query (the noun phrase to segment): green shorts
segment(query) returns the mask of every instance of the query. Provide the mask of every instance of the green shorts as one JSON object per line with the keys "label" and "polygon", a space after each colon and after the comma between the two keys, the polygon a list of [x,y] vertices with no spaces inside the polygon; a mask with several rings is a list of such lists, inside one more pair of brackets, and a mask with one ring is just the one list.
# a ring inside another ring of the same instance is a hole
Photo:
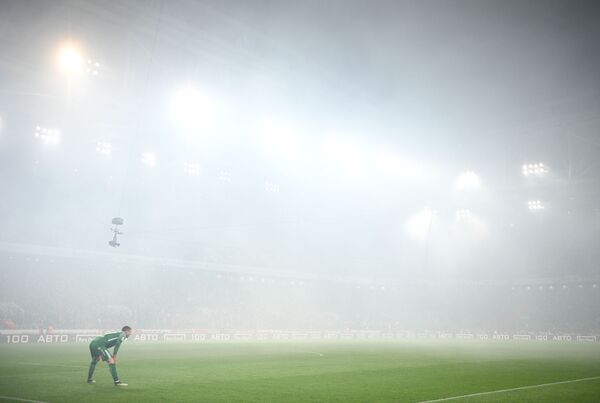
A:
{"label": "green shorts", "polygon": [[111,357],[112,359],[112,355],[108,349],[102,346],[97,345],[93,342],[89,345],[90,351],[90,353],[93,360],[97,360],[98,357],[101,357],[103,361],[108,361]]}

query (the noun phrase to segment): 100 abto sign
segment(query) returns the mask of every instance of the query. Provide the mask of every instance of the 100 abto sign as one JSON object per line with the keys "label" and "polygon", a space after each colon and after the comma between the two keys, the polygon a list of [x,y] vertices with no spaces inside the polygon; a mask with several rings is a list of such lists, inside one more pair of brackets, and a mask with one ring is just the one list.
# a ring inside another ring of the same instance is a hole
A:
{"label": "100 abto sign", "polygon": [[42,343],[65,343],[69,342],[69,335],[64,334],[60,335],[42,335],[36,336],[24,334],[16,334],[14,335],[5,335],[5,342],[11,344],[20,344],[33,342]]}

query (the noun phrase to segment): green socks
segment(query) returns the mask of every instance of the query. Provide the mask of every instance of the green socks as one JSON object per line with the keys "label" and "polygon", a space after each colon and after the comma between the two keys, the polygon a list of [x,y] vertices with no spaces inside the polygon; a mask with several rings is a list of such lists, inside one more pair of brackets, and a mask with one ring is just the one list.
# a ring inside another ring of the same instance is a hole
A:
{"label": "green socks", "polygon": [[115,364],[109,364],[109,366],[110,372],[113,378],[114,382],[116,382],[119,380],[118,377],[117,373],[116,366]]}
{"label": "green socks", "polygon": [[90,364],[90,365],[88,373],[88,380],[91,380],[93,376],[93,372],[94,373],[97,361],[96,360],[92,360],[92,361]]}
{"label": "green socks", "polygon": [[[109,364],[109,369],[114,382],[115,382],[119,381],[117,373],[116,366],[115,364]],[[90,363],[90,365],[88,373],[88,381],[91,381],[94,373],[97,362],[96,360],[95,360]]]}

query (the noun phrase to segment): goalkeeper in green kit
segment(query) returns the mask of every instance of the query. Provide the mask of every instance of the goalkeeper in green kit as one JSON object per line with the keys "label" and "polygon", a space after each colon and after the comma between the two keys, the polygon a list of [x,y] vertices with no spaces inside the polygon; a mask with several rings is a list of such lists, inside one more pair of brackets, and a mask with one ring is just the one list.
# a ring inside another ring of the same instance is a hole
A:
{"label": "goalkeeper in green kit", "polygon": [[[121,332],[110,333],[103,336],[96,337],[89,345],[92,360],[90,364],[87,381],[89,383],[96,383],[93,379],[93,375],[97,362],[101,359],[108,363],[110,372],[113,378],[115,385],[120,387],[127,386],[127,384],[120,381],[118,377],[116,367],[117,353],[123,341],[124,341],[131,335],[132,331],[131,327],[127,326],[124,326]],[[108,349],[114,347],[112,355]]]}

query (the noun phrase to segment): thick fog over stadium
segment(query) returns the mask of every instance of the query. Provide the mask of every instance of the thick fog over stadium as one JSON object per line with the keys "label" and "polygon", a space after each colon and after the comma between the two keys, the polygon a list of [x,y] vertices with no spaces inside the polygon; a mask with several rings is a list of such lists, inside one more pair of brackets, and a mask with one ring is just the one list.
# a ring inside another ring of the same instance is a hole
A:
{"label": "thick fog over stadium", "polygon": [[[0,5],[0,302],[3,327],[105,328],[114,326],[237,329],[460,329],[599,330],[600,278],[600,12],[593,1],[374,1],[243,1],[3,1]],[[112,218],[123,217],[118,247],[110,247]],[[103,297],[112,302],[103,308],[92,302]]]}

